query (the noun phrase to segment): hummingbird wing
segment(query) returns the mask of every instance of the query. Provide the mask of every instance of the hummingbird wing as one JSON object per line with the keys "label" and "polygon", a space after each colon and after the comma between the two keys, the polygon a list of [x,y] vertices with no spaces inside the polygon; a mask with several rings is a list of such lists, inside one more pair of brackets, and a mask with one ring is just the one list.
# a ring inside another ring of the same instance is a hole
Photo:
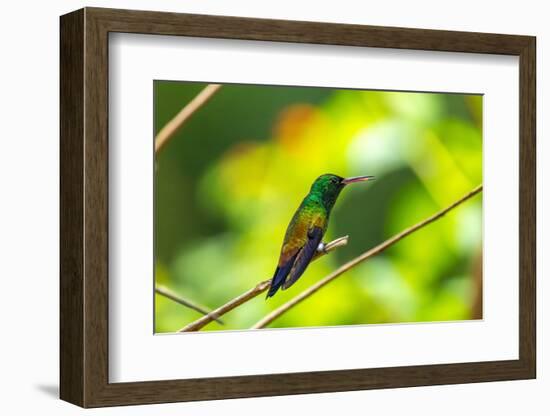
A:
{"label": "hummingbird wing", "polygon": [[288,278],[283,282],[282,287],[283,290],[288,288],[294,284],[304,272],[314,256],[323,236],[323,229],[317,226],[313,226],[307,233],[307,240],[305,244],[298,252],[295,256],[292,267],[288,274]]}
{"label": "hummingbird wing", "polygon": [[[299,209],[295,213],[288,227],[279,260],[278,266],[272,279],[270,288],[267,294],[268,298],[273,296],[282,286],[284,290],[294,283],[303,273],[313,257],[325,231],[327,222],[327,216],[321,211],[307,207],[304,210],[304,201]],[[290,274],[290,279],[286,282]]]}

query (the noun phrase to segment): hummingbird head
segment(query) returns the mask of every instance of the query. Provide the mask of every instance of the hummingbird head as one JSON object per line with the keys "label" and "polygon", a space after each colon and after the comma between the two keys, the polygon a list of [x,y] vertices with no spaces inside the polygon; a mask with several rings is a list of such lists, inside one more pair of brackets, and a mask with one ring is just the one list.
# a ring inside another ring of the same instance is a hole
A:
{"label": "hummingbird head", "polygon": [[342,189],[347,185],[351,183],[373,180],[374,176],[360,176],[347,178],[343,178],[337,175],[331,174],[323,174],[316,179],[312,185],[310,193],[315,194],[321,199],[326,207],[330,210],[334,204]]}

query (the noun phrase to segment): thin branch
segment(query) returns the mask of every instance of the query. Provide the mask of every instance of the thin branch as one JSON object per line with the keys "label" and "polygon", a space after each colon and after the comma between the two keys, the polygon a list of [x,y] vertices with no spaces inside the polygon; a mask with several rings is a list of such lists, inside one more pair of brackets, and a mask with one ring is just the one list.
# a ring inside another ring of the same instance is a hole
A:
{"label": "thin branch", "polygon": [[[244,303],[256,297],[268,289],[272,279],[268,279],[259,283],[252,288],[206,315],[182,328],[177,332],[185,332],[198,331],[209,323],[213,321],[216,317],[220,317]],[[317,252],[313,259],[313,261],[348,243],[349,236],[344,236],[325,244],[324,248],[320,251]]]}
{"label": "thin branch", "polygon": [[385,241],[381,244],[367,251],[345,264],[292,299],[273,311],[255,324],[252,328],[255,329],[263,328],[290,309],[295,306],[344,273],[367,259],[376,255],[385,250],[407,236],[440,218],[453,209],[475,195],[482,191],[482,185],[480,185],[461,198],[442,210]]}
{"label": "thin branch", "polygon": [[209,323],[213,321],[215,316],[221,316],[234,309],[244,303],[252,299],[268,289],[271,279],[260,282],[251,289],[216,309],[210,313],[180,329],[178,332],[186,332],[197,331],[199,330]]}
{"label": "thin branch", "polygon": [[[211,311],[207,308],[180,295],[176,294],[167,288],[158,285],[154,288],[156,293],[165,297],[175,302],[187,307],[200,313],[204,315],[208,315]],[[222,320],[216,317],[212,318],[218,322],[218,323],[223,324]]]}
{"label": "thin branch", "polygon": [[190,117],[200,108],[220,89],[221,85],[219,84],[209,84],[191,101],[184,107],[180,110],[178,114],[163,127],[158,133],[155,139],[155,154],[158,154],[160,151],[166,144],[177,132]]}

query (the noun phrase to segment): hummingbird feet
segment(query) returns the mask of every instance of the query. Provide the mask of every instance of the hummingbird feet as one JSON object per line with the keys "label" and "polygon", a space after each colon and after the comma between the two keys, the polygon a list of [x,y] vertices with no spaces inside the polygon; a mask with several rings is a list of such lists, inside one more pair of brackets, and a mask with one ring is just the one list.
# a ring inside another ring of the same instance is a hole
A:
{"label": "hummingbird feet", "polygon": [[316,256],[324,255],[327,254],[333,250],[342,246],[346,245],[348,242],[348,236],[344,236],[329,242],[320,242],[317,248],[316,249]]}
{"label": "hummingbird feet", "polygon": [[327,254],[326,253],[325,248],[326,250],[326,244],[324,242],[320,242],[316,250],[318,251],[316,252],[323,253]]}

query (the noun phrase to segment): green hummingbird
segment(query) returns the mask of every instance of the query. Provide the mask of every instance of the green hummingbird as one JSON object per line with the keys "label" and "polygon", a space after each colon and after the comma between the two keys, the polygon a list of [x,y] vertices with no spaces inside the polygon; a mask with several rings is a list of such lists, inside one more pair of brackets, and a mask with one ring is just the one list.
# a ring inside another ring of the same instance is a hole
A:
{"label": "green hummingbird", "polygon": [[286,232],[283,243],[278,264],[271,282],[266,298],[272,297],[280,288],[286,289],[296,282],[303,273],[313,258],[316,251],[324,249],[322,238],[326,231],[331,211],[341,191],[347,184],[364,181],[373,180],[374,176],[362,176],[345,178],[332,174],[323,174],[315,180],[309,192],[302,202],[292,218]]}

